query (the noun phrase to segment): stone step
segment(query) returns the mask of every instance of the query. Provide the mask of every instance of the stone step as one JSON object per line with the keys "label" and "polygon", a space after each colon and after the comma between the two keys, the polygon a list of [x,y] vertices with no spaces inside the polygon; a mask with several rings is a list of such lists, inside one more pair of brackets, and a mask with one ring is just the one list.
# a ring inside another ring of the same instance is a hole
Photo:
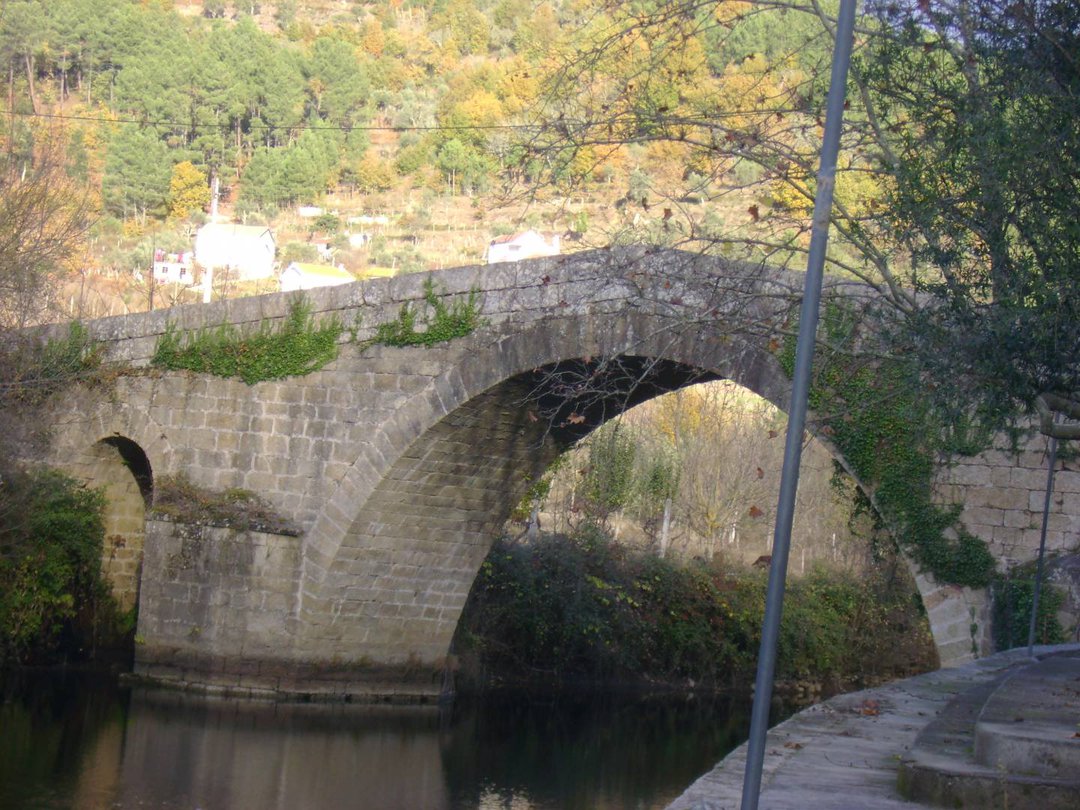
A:
{"label": "stone step", "polygon": [[980,764],[1010,772],[1051,778],[1074,779],[1080,777],[1080,663],[1066,656],[1044,659],[1005,680],[987,700],[975,725],[975,760]]}
{"label": "stone step", "polygon": [[1039,661],[1022,660],[992,680],[968,690],[951,699],[937,719],[926,726],[900,764],[898,785],[904,797],[945,807],[1074,810],[1080,806],[1080,702],[1080,658],[1074,654],[1047,658]]}

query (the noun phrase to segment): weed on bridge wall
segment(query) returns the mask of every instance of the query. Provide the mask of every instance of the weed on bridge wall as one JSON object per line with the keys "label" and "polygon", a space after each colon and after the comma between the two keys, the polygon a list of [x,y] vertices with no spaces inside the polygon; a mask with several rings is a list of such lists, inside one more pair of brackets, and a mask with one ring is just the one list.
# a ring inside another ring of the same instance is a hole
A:
{"label": "weed on bridge wall", "polygon": [[430,310],[423,330],[417,331],[417,312],[407,303],[402,305],[397,320],[379,325],[369,343],[395,347],[414,346],[431,346],[471,334],[483,323],[480,317],[479,293],[474,289],[466,299],[458,299],[448,305],[436,295],[433,282],[429,277],[424,284],[424,299]]}
{"label": "weed on bridge wall", "polygon": [[171,370],[185,370],[241,379],[248,384],[308,374],[321,368],[338,357],[338,341],[344,331],[343,324],[335,318],[318,325],[313,321],[311,304],[301,297],[292,302],[288,315],[277,330],[265,321],[252,334],[245,334],[230,324],[223,324],[215,328],[191,333],[180,333],[172,323],[158,343],[151,361],[152,365]]}
{"label": "weed on bridge wall", "polygon": [[[766,579],[764,571],[695,562],[682,565],[616,545],[593,525],[572,536],[545,536],[533,543],[497,542],[484,562],[464,612],[455,642],[466,687],[504,683],[622,683],[659,686],[748,687],[753,678],[763,616]],[[790,584],[782,629],[778,679],[842,683],[897,676],[936,666],[936,654],[912,584],[895,579],[901,566],[883,566],[870,577],[820,571]]]}
{"label": "weed on bridge wall", "polygon": [[120,647],[132,629],[133,615],[120,615],[101,575],[104,495],[99,491],[85,488],[71,478],[52,470],[16,471],[4,470],[0,478],[0,664],[45,663],[91,658],[104,649]]}
{"label": "weed on bridge wall", "polygon": [[[938,454],[973,453],[981,449],[960,419],[950,424],[931,408],[930,398],[920,382],[916,361],[905,357],[867,357],[854,351],[859,324],[857,315],[842,305],[830,301],[823,310],[814,378],[808,402],[818,421],[818,431],[834,445],[861,484],[870,489],[877,510],[893,536],[921,568],[942,582],[974,587],[986,587],[994,568],[994,560],[985,542],[959,525],[960,505],[942,505],[934,501],[933,486]],[[788,339],[777,356],[783,368],[790,376],[794,370],[795,339]]]}

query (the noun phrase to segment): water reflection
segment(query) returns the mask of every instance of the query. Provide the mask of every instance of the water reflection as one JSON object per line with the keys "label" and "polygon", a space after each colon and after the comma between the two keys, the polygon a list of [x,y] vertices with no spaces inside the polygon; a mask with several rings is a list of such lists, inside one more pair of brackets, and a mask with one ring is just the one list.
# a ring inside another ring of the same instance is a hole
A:
{"label": "water reflection", "polygon": [[665,805],[745,735],[745,705],[743,701],[511,695],[459,701],[449,710],[259,704],[205,700],[163,691],[124,691],[107,682],[39,677],[4,686],[0,717],[0,808],[180,808],[210,810],[282,810],[334,808],[469,810],[494,808],[518,810],[659,808]]}

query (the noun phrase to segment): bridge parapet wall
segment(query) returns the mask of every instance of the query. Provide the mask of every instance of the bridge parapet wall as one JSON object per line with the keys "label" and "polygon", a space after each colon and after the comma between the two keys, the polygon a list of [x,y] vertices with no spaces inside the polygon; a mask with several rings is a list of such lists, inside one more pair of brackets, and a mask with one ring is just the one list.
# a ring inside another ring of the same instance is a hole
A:
{"label": "bridge parapet wall", "polygon": [[[306,291],[302,294],[316,318],[337,317],[363,341],[374,336],[377,325],[397,320],[402,304],[423,304],[428,282],[437,296],[446,299],[478,292],[481,316],[491,328],[513,323],[515,328],[543,319],[587,314],[596,317],[625,311],[629,301],[633,308],[694,322],[706,317],[714,325],[737,309],[744,322],[744,332],[754,324],[764,327],[779,310],[791,307],[791,293],[801,286],[800,275],[778,269],[667,250],[629,248],[624,250],[600,251],[512,263],[454,268],[431,274],[413,274]],[[277,293],[94,320],[87,325],[93,337],[107,344],[110,359],[137,367],[147,365],[161,336],[171,327],[186,333],[228,324],[243,330],[285,320],[298,293]]]}

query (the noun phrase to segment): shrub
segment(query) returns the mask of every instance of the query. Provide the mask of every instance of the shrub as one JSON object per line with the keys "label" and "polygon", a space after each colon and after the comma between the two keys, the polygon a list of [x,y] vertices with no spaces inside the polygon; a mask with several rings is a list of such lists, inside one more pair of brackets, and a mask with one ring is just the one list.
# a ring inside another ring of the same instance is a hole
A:
{"label": "shrub", "polygon": [[121,620],[100,573],[104,528],[103,517],[104,493],[86,488],[64,474],[50,470],[8,471],[0,479],[0,663],[36,662],[62,656],[92,654],[105,633],[117,632]]}
{"label": "shrub", "polygon": [[[995,649],[1001,651],[1028,644],[1034,588],[1034,566],[1028,565],[1011,572],[1009,577],[1000,576],[995,578],[991,585],[992,613],[992,632]],[[1058,644],[1065,641],[1065,635],[1056,615],[1063,602],[1063,597],[1060,591],[1044,580],[1040,593],[1035,643],[1040,644]]]}
{"label": "shrub", "polygon": [[[473,667],[491,678],[509,680],[555,679],[620,680],[748,686],[754,675],[764,612],[766,573],[694,562],[687,565],[631,551],[613,543],[594,523],[573,536],[546,536],[530,544],[498,541],[482,566],[461,621],[455,646]],[[910,588],[895,587],[888,564],[863,579],[834,572],[816,572],[789,585],[782,626],[777,673],[779,679],[859,680],[933,666],[933,647]]]}

